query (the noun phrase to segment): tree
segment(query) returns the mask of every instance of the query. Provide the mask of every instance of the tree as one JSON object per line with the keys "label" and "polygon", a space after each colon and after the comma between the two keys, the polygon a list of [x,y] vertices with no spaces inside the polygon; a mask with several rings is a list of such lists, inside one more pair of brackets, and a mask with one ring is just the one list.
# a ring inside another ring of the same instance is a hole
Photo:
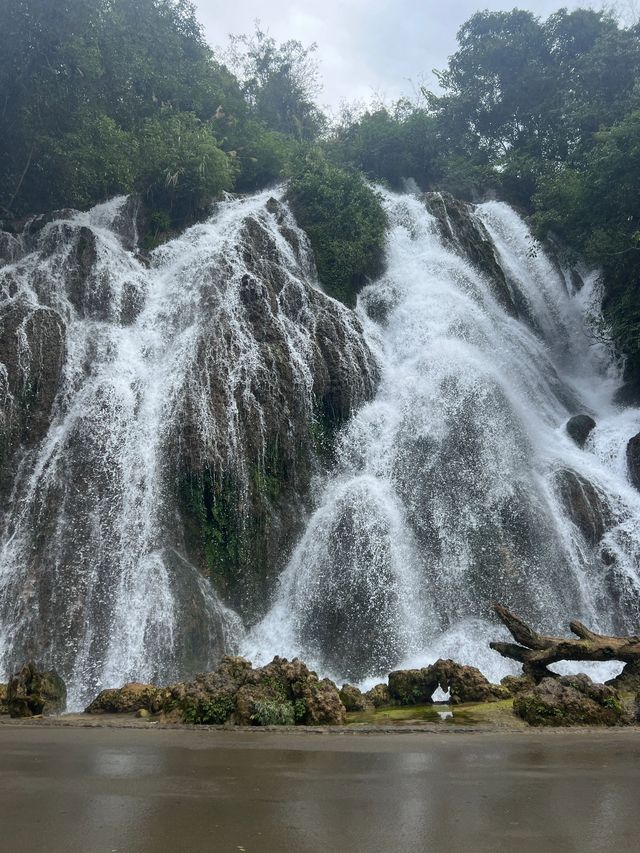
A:
{"label": "tree", "polygon": [[243,90],[257,117],[273,130],[306,141],[316,139],[324,125],[324,118],[313,101],[319,91],[317,63],[314,56],[316,45],[305,47],[297,40],[289,40],[279,45],[256,23],[254,36],[239,35],[231,36],[228,55],[230,64],[243,82]]}

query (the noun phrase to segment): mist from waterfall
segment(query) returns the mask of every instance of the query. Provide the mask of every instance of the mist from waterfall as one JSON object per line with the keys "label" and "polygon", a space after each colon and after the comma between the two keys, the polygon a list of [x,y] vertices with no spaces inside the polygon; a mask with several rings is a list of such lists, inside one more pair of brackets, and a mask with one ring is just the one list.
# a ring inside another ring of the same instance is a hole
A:
{"label": "mist from waterfall", "polygon": [[[593,333],[601,298],[597,274],[585,274],[582,288],[535,244],[522,220],[504,203],[480,204],[473,214],[489,233],[518,315],[506,310],[493,282],[447,244],[421,198],[383,193],[390,224],[385,275],[362,292],[357,309],[383,372],[376,397],[360,409],[341,434],[336,468],[319,492],[317,506],[282,576],[271,610],[247,637],[242,650],[252,661],[265,662],[275,654],[298,656],[338,680],[372,683],[398,666],[425,665],[442,656],[478,666],[493,680],[514,669],[487,646],[504,632],[490,617],[490,602],[501,601],[541,629],[563,631],[569,618],[579,618],[598,630],[635,631],[640,621],[640,496],[627,480],[625,450],[628,439],[640,429],[640,410],[617,408],[612,399],[620,383],[620,366],[610,348]],[[579,526],[566,498],[577,490],[603,527],[592,537]],[[588,411],[598,424],[581,450],[564,429],[569,416]]]}

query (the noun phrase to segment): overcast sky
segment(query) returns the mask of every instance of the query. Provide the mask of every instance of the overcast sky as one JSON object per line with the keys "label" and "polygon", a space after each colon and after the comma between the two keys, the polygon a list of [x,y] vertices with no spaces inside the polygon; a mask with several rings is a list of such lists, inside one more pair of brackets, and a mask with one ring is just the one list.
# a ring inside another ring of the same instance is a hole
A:
{"label": "overcast sky", "polygon": [[508,10],[517,5],[543,17],[563,6],[571,8],[579,5],[600,8],[600,0],[584,0],[580,3],[569,0],[530,0],[523,2],[492,0],[355,0],[233,0],[223,3],[210,0],[196,0],[199,18],[204,27],[209,41],[214,47],[225,45],[229,33],[250,33],[257,18],[278,42],[294,37],[306,45],[317,42],[323,91],[319,99],[322,104],[336,109],[342,100],[370,100],[373,95],[393,100],[403,94],[410,95],[421,82],[433,86],[432,68],[444,68],[449,55],[455,50],[457,30],[473,13],[481,9]]}

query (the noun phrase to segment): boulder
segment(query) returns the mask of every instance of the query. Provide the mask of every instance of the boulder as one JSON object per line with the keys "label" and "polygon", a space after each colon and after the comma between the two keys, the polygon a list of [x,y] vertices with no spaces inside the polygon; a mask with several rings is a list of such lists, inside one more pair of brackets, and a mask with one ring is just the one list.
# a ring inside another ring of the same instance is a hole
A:
{"label": "boulder", "polygon": [[356,687],[350,684],[344,684],[339,692],[340,699],[347,712],[356,711],[368,711],[373,709],[374,705],[372,701]]}
{"label": "boulder", "polygon": [[8,714],[7,697],[7,684],[0,684],[0,714]]}
{"label": "boulder", "polygon": [[630,481],[636,488],[640,490],[640,432],[630,439],[627,445],[626,453],[627,463]]}
{"label": "boulder", "polygon": [[366,699],[376,708],[392,704],[393,702],[388,686],[382,683],[376,685],[364,694]]}
{"label": "boulder", "polygon": [[598,544],[612,522],[612,515],[602,496],[590,481],[570,469],[563,469],[557,473],[556,480],[563,504],[570,518],[583,535],[587,542],[593,546]]}
{"label": "boulder", "polygon": [[55,670],[43,671],[36,669],[35,663],[29,662],[17,673],[13,675],[8,684],[6,701],[9,713],[12,718],[52,714],[59,713],[65,710],[67,697],[65,683]]}
{"label": "boulder", "polygon": [[463,666],[450,659],[440,659],[432,665],[421,669],[395,671],[389,674],[389,691],[391,698],[401,705],[422,704],[431,704],[433,694],[438,687],[450,693],[450,702],[454,704],[495,701],[509,697],[510,693],[506,687],[491,684],[477,668],[470,666]]}
{"label": "boulder", "polygon": [[105,689],[97,696],[85,710],[85,713],[93,714],[100,713],[133,713],[144,709],[152,713],[158,711],[163,703],[165,692],[152,685],[135,682],[131,682],[118,689]]}
{"label": "boulder", "polygon": [[587,440],[591,432],[596,426],[596,422],[592,417],[586,414],[581,414],[571,417],[565,426],[568,434],[579,447],[583,447]]}
{"label": "boulder", "polygon": [[610,686],[594,683],[585,673],[576,675],[544,679],[531,690],[517,695],[514,700],[514,712],[532,726],[604,725],[609,726],[626,723],[625,711],[617,691]]}

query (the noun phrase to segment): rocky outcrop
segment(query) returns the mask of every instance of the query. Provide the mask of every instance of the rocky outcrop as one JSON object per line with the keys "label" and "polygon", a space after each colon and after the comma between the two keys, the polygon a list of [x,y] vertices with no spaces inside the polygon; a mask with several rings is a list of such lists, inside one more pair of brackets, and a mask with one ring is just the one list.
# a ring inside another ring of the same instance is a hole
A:
{"label": "rocky outcrop", "polygon": [[604,725],[609,726],[623,724],[628,721],[624,707],[616,690],[606,685],[593,683],[586,674],[544,679],[531,690],[517,695],[514,700],[514,712],[532,726]]}
{"label": "rocky outcrop", "polygon": [[30,662],[11,678],[7,686],[6,703],[10,717],[28,717],[59,713],[65,710],[67,697],[65,684],[55,670],[45,671],[38,670],[34,664]]}
{"label": "rocky outcrop", "polygon": [[374,703],[354,685],[348,684],[344,684],[339,692],[340,698],[347,712],[367,711],[374,709]]}
{"label": "rocky outcrop", "polygon": [[201,724],[276,725],[330,725],[344,723],[345,711],[335,684],[327,679],[321,680],[298,659],[290,661],[277,657],[268,665],[254,669],[250,662],[240,657],[225,657],[215,671],[201,674],[191,681],[178,683],[165,688],[157,688],[151,685],[128,684],[119,689],[103,691],[86,709],[86,713],[130,713],[144,709],[151,713],[162,712],[185,722]]}
{"label": "rocky outcrop", "polygon": [[606,682],[606,684],[620,691],[640,694],[640,661],[626,663],[618,676]]}
{"label": "rocky outcrop", "polygon": [[580,447],[584,446],[591,432],[596,426],[595,420],[590,416],[586,414],[580,414],[570,418],[566,425],[566,431],[575,443]]}
{"label": "rocky outcrop", "polygon": [[489,702],[510,697],[510,693],[505,687],[491,684],[477,668],[470,666],[463,666],[451,660],[440,659],[430,666],[420,669],[395,671],[389,674],[389,693],[392,700],[401,705],[424,704],[431,704],[434,692],[439,687],[450,694],[450,703],[455,704],[474,702]]}
{"label": "rocky outcrop", "polygon": [[508,312],[514,316],[518,314],[513,294],[499,261],[492,241],[483,223],[473,215],[473,206],[458,200],[447,193],[437,192],[428,192],[425,197],[428,209],[436,219],[442,239],[487,277],[491,283],[495,297]]}
{"label": "rocky outcrop", "polygon": [[598,544],[612,522],[612,516],[602,496],[590,481],[569,468],[557,472],[556,481],[563,504],[569,516],[589,544],[593,546]]}
{"label": "rocky outcrop", "polygon": [[630,481],[636,488],[640,490],[640,432],[629,440],[626,450],[626,457]]}
{"label": "rocky outcrop", "polygon": [[376,685],[368,691],[365,694],[366,699],[376,708],[392,704],[393,701],[387,684],[380,683]]}
{"label": "rocky outcrop", "polygon": [[89,714],[108,713],[133,713],[143,709],[154,713],[160,710],[166,693],[161,689],[149,684],[144,684],[137,682],[131,682],[118,689],[107,689],[102,691],[90,704],[84,711]]}

